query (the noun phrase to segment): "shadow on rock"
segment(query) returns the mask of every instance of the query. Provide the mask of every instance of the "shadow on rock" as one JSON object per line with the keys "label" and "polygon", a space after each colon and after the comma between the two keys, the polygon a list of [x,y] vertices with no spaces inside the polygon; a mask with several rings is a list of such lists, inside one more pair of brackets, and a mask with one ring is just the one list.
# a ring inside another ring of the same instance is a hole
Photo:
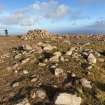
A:
{"label": "shadow on rock", "polygon": [[42,85],[41,87],[45,90],[47,94],[50,101],[53,101],[54,100],[54,96],[59,92],[63,90],[62,89],[53,87],[54,86],[46,85]]}
{"label": "shadow on rock", "polygon": [[15,96],[9,99],[9,102],[13,102],[14,103],[24,98],[25,98],[25,94],[21,94],[23,90],[24,89],[20,89],[18,93],[15,94]]}
{"label": "shadow on rock", "polygon": [[97,81],[96,84],[96,85],[101,91],[105,91],[105,83],[102,83]]}

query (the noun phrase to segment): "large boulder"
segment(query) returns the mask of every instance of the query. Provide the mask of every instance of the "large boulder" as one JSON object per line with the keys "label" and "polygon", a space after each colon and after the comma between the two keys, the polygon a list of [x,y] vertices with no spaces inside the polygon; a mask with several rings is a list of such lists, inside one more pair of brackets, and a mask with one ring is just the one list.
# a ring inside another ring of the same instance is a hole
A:
{"label": "large boulder", "polygon": [[55,100],[55,105],[80,105],[82,101],[81,97],[78,97],[75,95],[67,93],[62,93],[58,94],[58,95]]}

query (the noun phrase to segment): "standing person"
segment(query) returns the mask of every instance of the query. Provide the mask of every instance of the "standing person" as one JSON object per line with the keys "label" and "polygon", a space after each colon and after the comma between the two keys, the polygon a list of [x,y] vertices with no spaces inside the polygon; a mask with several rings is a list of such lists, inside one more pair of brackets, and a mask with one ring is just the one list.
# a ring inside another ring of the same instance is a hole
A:
{"label": "standing person", "polygon": [[5,36],[8,36],[8,31],[9,30],[5,29]]}

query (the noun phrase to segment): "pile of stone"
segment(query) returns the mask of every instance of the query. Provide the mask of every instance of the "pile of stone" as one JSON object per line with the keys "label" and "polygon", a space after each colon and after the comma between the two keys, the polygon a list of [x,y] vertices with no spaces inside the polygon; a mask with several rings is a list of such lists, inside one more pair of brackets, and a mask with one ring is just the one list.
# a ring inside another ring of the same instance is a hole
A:
{"label": "pile of stone", "polygon": [[52,36],[50,36],[51,34],[46,30],[37,29],[30,31],[27,33],[28,34],[22,37],[24,40],[28,40],[39,39],[48,39]]}

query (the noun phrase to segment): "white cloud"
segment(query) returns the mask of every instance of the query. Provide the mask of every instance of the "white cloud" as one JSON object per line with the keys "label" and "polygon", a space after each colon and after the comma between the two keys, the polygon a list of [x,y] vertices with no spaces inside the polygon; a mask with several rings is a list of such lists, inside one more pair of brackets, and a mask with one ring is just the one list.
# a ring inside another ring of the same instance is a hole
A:
{"label": "white cloud", "polygon": [[34,9],[38,9],[39,11],[40,7],[38,3],[37,5],[36,3],[32,5],[33,10]]}
{"label": "white cloud", "polygon": [[39,19],[35,19],[31,17],[30,18],[26,17],[28,18],[24,18],[21,22],[20,25],[25,26],[33,26],[39,22]]}
{"label": "white cloud", "polygon": [[44,18],[45,18],[49,19],[47,18],[52,19],[62,18],[68,15],[69,15],[70,10],[69,12],[70,8],[68,5],[60,4],[56,1],[54,0],[50,0],[47,2],[42,2],[34,3],[32,6],[33,9],[40,10],[38,11],[42,13],[43,11],[44,15],[43,13]]}
{"label": "white cloud", "polygon": [[33,9],[40,9],[38,10],[43,9],[48,9],[50,2],[36,2],[38,3],[33,3],[32,6]]}
{"label": "white cloud", "polygon": [[68,6],[61,4],[63,5],[60,5],[46,15],[46,17],[51,18],[58,18],[66,16],[69,14],[70,8]]}
{"label": "white cloud", "polygon": [[39,22],[39,19],[34,17],[29,16],[25,14],[20,13],[22,12],[17,12],[15,13],[14,13],[11,15],[5,17],[5,16],[0,18],[1,23],[5,25],[15,25],[28,26],[33,26],[34,24]]}
{"label": "white cloud", "polygon": [[62,18],[68,15],[69,15],[69,10],[70,10],[69,6],[65,5],[66,4],[61,4],[58,2],[54,0],[49,0],[46,2],[36,2],[28,6],[29,7],[22,8],[18,10],[13,12],[6,16],[1,16],[0,19],[0,23],[6,25],[13,25],[28,26],[32,26],[40,22],[42,22],[42,20],[46,20],[45,21],[49,19],[50,20]]}

